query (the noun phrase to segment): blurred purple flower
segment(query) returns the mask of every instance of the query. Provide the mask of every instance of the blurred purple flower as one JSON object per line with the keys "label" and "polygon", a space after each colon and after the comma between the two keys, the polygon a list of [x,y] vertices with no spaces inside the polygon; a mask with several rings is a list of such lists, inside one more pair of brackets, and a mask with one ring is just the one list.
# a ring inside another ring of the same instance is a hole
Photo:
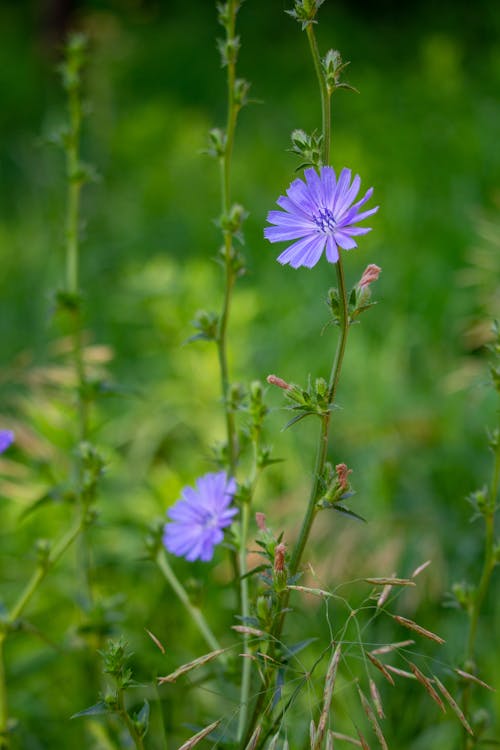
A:
{"label": "blurred purple flower", "polygon": [[181,499],[166,512],[171,521],[165,525],[163,540],[166,549],[174,555],[184,557],[189,561],[198,560],[209,561],[213,558],[214,547],[223,540],[223,529],[231,524],[234,515],[238,513],[238,508],[229,507],[236,491],[236,481],[232,478],[228,479],[226,472],[209,473],[197,479],[195,489],[188,487],[183,488]]}
{"label": "blurred purple flower", "polygon": [[14,440],[14,435],[12,431],[8,430],[0,430],[0,454],[6,451],[13,442]]}
{"label": "blurred purple flower", "polygon": [[288,247],[277,259],[281,264],[288,264],[295,268],[302,266],[312,268],[319,260],[326,246],[326,257],[329,262],[334,263],[338,261],[340,248],[347,250],[357,247],[354,236],[366,234],[371,228],[353,226],[376,212],[379,206],[360,213],[359,209],[372,197],[373,188],[370,188],[360,200],[353,204],[360,188],[361,180],[357,174],[351,182],[351,169],[343,168],[337,181],[333,167],[321,167],[319,176],[315,168],[307,168],[304,173],[306,183],[301,179],[293,180],[287,192],[287,196],[281,196],[276,202],[284,211],[275,210],[268,213],[267,221],[276,226],[265,227],[264,234],[271,243],[292,240],[299,240]]}

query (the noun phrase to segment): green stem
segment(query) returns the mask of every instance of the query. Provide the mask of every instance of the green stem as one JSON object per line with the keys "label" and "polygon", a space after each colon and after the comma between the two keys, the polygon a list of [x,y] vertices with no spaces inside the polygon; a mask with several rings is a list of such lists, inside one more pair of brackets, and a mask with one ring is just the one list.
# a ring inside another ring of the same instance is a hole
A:
{"label": "green stem", "polygon": [[7,688],[5,668],[4,657],[4,642],[6,637],[6,633],[4,630],[0,635],[0,750],[7,750],[10,746],[8,731],[8,709]]}
{"label": "green stem", "polygon": [[[317,511],[316,505],[321,478],[323,474],[327,457],[330,422],[330,411],[322,416],[315,463],[313,482],[306,511],[297,541],[292,552],[289,568],[290,576],[294,576],[298,571]],[[328,391],[328,406],[332,405],[335,400],[344,357],[349,326],[348,303],[342,260],[340,254],[336,266],[337,278],[341,302],[340,321],[340,332],[330,377]],[[330,162],[331,139],[331,99],[323,72],[313,24],[309,23],[306,28],[307,35],[320,90],[322,114],[322,162],[326,165]],[[267,697],[272,671],[269,667],[265,676],[265,685],[257,700],[245,739],[248,740],[261,716]],[[290,594],[288,589],[282,595],[278,605],[279,615],[271,632],[273,645],[278,642],[284,627]]]}
{"label": "green stem", "polygon": [[[182,603],[208,645],[213,650],[218,650],[222,648],[206,621],[200,609],[192,604],[186,591],[169,565],[164,549],[160,549],[155,558],[157,564],[166,579]],[[224,653],[220,657],[224,660]]]}
{"label": "green stem", "polygon": [[[249,589],[247,573],[247,543],[250,514],[250,500],[243,504],[241,513],[239,562],[240,576],[241,614],[243,624],[247,624],[250,615],[249,598]],[[249,635],[244,632],[243,640],[242,677],[240,691],[240,709],[237,738],[239,742],[243,736],[247,722],[251,679],[251,670],[252,664],[250,658],[248,658],[249,650]]]}
{"label": "green stem", "polygon": [[[474,595],[470,612],[469,632],[466,651],[466,669],[475,671],[475,656],[477,632],[481,610],[485,598],[488,590],[492,574],[496,564],[495,553],[495,517],[500,479],[500,440],[496,446],[493,472],[487,505],[484,512],[485,534],[483,567],[478,587]],[[471,684],[467,683],[464,689],[462,699],[462,708],[465,715],[469,716],[469,707],[471,695]],[[464,747],[468,750],[474,747],[476,741],[464,732]]]}
{"label": "green stem", "polygon": [[122,719],[127,728],[131,738],[133,741],[137,750],[144,750],[144,744],[141,736],[126,709],[124,699],[124,691],[119,688],[117,692],[118,702],[118,714]]}
{"label": "green stem", "polygon": [[[87,382],[85,372],[82,336],[82,318],[81,301],[78,297],[79,293],[79,241],[80,199],[82,184],[80,160],[80,140],[82,121],[80,70],[77,70],[78,82],[68,88],[69,131],[66,143],[67,205],[66,228],[66,287],[69,294],[75,297],[75,307],[72,318],[73,364],[76,381],[77,413],[77,441],[82,442],[88,438],[88,403],[86,391]],[[80,568],[88,601],[92,601],[92,590],[90,576],[89,551],[86,537],[83,532],[79,548]],[[84,502],[81,496],[82,474],[81,460],[77,459],[76,471],[79,503],[81,512],[84,513]]]}
{"label": "green stem", "polygon": [[[236,435],[234,415],[229,402],[230,381],[227,351],[227,329],[230,312],[232,292],[235,280],[233,261],[233,238],[230,230],[224,230],[225,272],[225,288],[223,304],[219,322],[217,342],[223,400],[225,412],[229,476],[234,476],[237,457]],[[227,64],[227,116],[224,153],[221,158],[221,205],[223,217],[228,217],[231,209],[231,174],[232,158],[238,110],[234,93],[236,71],[234,58],[231,56]],[[228,41],[234,39],[237,7],[237,3],[233,0],[229,4],[228,21],[226,27],[226,37]]]}
{"label": "green stem", "polygon": [[78,519],[53,549],[47,560],[36,568],[27,584],[8,614],[6,619],[7,625],[12,625],[21,615],[27,605],[48,573],[55,565],[79,534],[84,526],[84,517],[82,514]]}
{"label": "green stem", "polygon": [[331,99],[321,65],[321,61],[317,43],[314,31],[314,25],[311,23],[307,25],[306,30],[315,69],[320,89],[321,96],[322,118],[323,150],[323,164],[328,166],[330,159],[331,135]]}

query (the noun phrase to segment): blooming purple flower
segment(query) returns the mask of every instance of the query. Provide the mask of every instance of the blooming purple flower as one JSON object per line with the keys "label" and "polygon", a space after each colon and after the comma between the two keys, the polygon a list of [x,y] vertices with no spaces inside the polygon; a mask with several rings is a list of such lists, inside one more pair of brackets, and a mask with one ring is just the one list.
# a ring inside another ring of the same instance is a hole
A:
{"label": "blooming purple flower", "polygon": [[11,444],[13,443],[14,439],[14,435],[12,431],[8,430],[0,430],[0,454],[6,451]]}
{"label": "blooming purple flower", "polygon": [[379,206],[360,213],[359,209],[368,201],[374,191],[371,187],[360,200],[353,204],[360,188],[361,180],[357,174],[351,182],[351,169],[343,168],[337,181],[333,167],[326,166],[320,168],[320,174],[313,168],[306,169],[304,173],[306,183],[301,179],[293,180],[287,192],[287,196],[281,196],[276,202],[284,211],[276,210],[269,212],[267,219],[273,226],[265,228],[264,235],[271,242],[297,240],[276,258],[282,264],[288,264],[295,268],[302,266],[312,268],[319,260],[326,246],[326,257],[329,262],[334,263],[338,261],[340,248],[347,250],[357,247],[354,236],[366,234],[371,228],[353,226],[376,212]]}
{"label": "blooming purple flower", "polygon": [[236,481],[232,478],[228,478],[225,471],[215,473],[209,473],[197,479],[195,489],[186,486],[182,491],[182,497],[166,513],[172,521],[165,524],[163,540],[166,549],[175,555],[184,557],[189,561],[198,560],[209,561],[213,558],[214,547],[223,540],[223,529],[231,524],[234,515],[238,513],[238,508],[229,507],[236,491]]}

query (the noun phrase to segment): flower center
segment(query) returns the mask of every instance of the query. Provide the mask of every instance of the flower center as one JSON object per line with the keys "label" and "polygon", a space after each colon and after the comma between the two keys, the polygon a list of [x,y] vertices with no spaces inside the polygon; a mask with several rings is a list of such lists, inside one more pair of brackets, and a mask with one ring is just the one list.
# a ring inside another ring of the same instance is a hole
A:
{"label": "flower center", "polygon": [[313,215],[313,220],[319,229],[324,233],[331,233],[336,229],[337,225],[332,212],[328,208],[319,209],[318,214]]}

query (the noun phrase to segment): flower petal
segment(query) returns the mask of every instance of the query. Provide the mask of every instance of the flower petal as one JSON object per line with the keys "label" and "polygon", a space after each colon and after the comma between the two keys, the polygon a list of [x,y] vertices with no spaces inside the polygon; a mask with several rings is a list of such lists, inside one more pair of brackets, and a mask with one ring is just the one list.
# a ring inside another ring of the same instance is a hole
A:
{"label": "flower petal", "polygon": [[310,268],[317,263],[323,251],[327,237],[323,234],[319,233],[313,236],[310,235],[294,243],[278,256],[277,260],[282,264],[290,264],[294,269],[304,265]]}

